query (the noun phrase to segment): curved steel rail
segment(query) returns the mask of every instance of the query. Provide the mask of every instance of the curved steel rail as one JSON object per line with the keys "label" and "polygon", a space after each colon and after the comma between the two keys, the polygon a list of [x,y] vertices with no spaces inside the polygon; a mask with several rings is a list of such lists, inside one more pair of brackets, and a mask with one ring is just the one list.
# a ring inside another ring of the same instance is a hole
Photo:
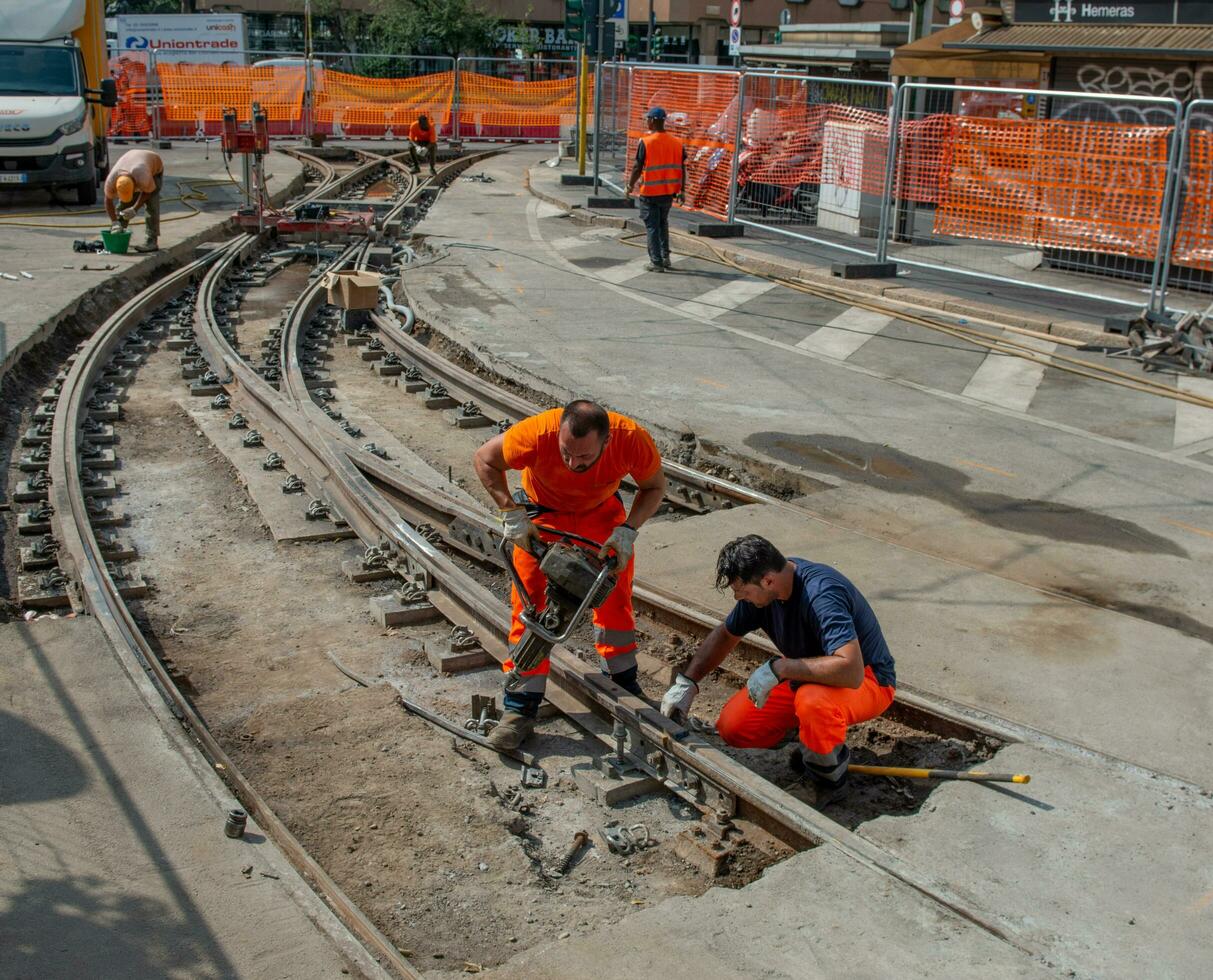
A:
{"label": "curved steel rail", "polygon": [[201,276],[205,266],[222,256],[222,252],[196,260],[140,293],[111,316],[91,338],[73,364],[62,387],[52,427],[51,488],[53,528],[61,546],[58,558],[77,584],[72,603],[93,613],[123,665],[133,660],[144,671],[177,718],[246,809],[315,888],[342,921],[377,956],[402,977],[419,980],[420,976],[310,855],[241,772],[179,690],[141,632],[107,568],[87,513],[80,470],[80,438],[91,388],[125,335],[145,314]]}

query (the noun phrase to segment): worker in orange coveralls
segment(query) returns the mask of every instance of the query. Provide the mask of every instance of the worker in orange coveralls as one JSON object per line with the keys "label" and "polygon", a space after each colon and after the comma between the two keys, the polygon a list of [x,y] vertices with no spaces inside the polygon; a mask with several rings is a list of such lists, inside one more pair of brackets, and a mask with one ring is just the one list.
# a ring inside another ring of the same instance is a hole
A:
{"label": "worker in orange coveralls", "polygon": [[[615,555],[620,571],[610,596],[593,612],[596,648],[611,679],[632,694],[643,696],[637,680],[635,625],[632,598],[634,540],[640,527],[658,510],[667,486],[659,453],[648,432],[636,422],[587,400],[575,400],[562,409],[549,410],[521,421],[483,445],[473,457],[477,475],[500,510],[505,536],[514,544],[513,559],[516,570],[531,596],[543,597],[546,581],[528,548],[540,537],[536,524],[571,532],[605,544],[598,556]],[[489,737],[495,748],[515,749],[531,734],[546,687],[550,664],[546,658],[536,669],[523,675],[525,682],[517,691],[505,691],[503,716]],[[516,645],[526,630],[518,617],[524,605],[515,588],[512,595],[513,616],[509,642]],[[639,489],[627,514],[618,492],[622,479],[629,475]],[[521,470],[525,504],[511,496],[507,481],[508,470]]]}
{"label": "worker in orange coveralls", "polygon": [[832,566],[785,556],[764,537],[748,535],[729,542],[719,552],[716,568],[718,589],[730,588],[737,602],[727,618],[708,635],[663,698],[661,712],[676,720],[687,716],[700,681],[718,667],[746,634],[761,628],[780,652],[753,671],[744,688],[727,701],[716,722],[717,733],[729,745],[741,748],[776,748],[792,728],[797,730],[800,742],[790,759],[793,770],[813,781],[818,806],[834,800],[844,791],[851,754],[846,742],[847,728],[881,715],[895,699],[895,663],[871,606],[855,586]]}
{"label": "worker in orange coveralls", "polygon": [[422,114],[415,123],[411,124],[408,136],[410,142],[409,149],[411,170],[414,174],[419,173],[420,168],[418,154],[418,149],[426,153],[431,176],[436,176],[436,156],[437,150],[435,129],[426,115]]}

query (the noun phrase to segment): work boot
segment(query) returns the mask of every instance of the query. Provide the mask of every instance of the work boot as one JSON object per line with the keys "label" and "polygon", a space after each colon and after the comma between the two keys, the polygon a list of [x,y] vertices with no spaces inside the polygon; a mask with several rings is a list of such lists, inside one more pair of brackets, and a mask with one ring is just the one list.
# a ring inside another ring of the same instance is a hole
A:
{"label": "work boot", "polygon": [[661,264],[665,270],[670,270],[672,267],[671,258],[667,255],[668,256],[663,257]]}
{"label": "work boot", "polygon": [[646,271],[660,273],[665,272],[665,267],[661,264],[652,262],[648,262],[645,267]]}
{"label": "work boot", "polygon": [[151,253],[159,250],[158,239],[150,239],[143,244],[135,246],[134,252],[142,253]]}
{"label": "work boot", "polygon": [[812,784],[815,789],[815,806],[822,807],[839,800],[847,791],[848,772],[851,753],[849,747],[844,743],[826,756],[810,752],[802,746],[796,746],[789,759],[789,765],[793,772]]}
{"label": "work boot", "polygon": [[488,744],[497,751],[509,751],[517,749],[533,732],[536,721],[535,717],[508,710],[503,712],[499,722],[491,731],[487,737]]}
{"label": "work boot", "polygon": [[437,177],[437,173],[435,168],[431,167],[430,170],[430,176],[435,177]]}

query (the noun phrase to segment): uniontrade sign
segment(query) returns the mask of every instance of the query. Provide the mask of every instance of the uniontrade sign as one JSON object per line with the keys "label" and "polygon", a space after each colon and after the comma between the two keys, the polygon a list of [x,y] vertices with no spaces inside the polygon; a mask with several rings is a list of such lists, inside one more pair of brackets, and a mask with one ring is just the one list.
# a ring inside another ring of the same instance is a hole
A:
{"label": "uniontrade sign", "polygon": [[218,63],[229,62],[243,64],[246,46],[243,14],[200,14],[196,15],[119,15],[115,18],[117,47],[124,52],[152,52],[161,60]]}

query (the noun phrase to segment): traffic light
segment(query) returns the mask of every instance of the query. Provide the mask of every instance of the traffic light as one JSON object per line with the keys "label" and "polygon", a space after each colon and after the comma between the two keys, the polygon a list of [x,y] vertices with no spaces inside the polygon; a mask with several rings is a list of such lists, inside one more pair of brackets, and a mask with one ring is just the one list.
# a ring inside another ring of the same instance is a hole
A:
{"label": "traffic light", "polygon": [[660,59],[662,52],[664,40],[659,28],[653,32],[651,47],[651,56],[654,61]]}
{"label": "traffic light", "polygon": [[586,41],[587,33],[595,27],[599,12],[600,0],[564,0],[564,24],[567,40],[582,44]]}

